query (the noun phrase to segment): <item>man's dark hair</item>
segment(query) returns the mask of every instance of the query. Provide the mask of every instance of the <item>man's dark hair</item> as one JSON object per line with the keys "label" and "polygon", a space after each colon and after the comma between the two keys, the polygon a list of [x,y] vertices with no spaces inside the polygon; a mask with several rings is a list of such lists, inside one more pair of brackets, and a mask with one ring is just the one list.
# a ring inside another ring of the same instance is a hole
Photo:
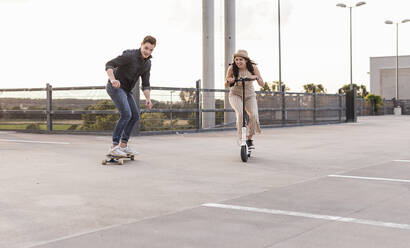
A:
{"label": "man's dark hair", "polygon": [[156,46],[156,40],[153,36],[147,35],[149,36],[146,36],[143,40],[142,44],[144,44],[148,42],[149,43],[155,46]]}

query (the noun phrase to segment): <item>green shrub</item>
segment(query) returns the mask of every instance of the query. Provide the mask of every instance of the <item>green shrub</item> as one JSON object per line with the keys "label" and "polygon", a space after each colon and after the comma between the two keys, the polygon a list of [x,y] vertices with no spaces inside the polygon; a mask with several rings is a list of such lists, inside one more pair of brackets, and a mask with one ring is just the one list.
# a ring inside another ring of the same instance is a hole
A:
{"label": "green shrub", "polygon": [[25,129],[26,130],[33,131],[37,131],[41,130],[40,124],[38,123],[32,123],[28,125],[27,125]]}
{"label": "green shrub", "polygon": [[374,113],[377,113],[378,109],[382,106],[383,106],[383,101],[380,95],[372,94],[368,94],[365,98],[366,100],[372,104],[373,109]]}

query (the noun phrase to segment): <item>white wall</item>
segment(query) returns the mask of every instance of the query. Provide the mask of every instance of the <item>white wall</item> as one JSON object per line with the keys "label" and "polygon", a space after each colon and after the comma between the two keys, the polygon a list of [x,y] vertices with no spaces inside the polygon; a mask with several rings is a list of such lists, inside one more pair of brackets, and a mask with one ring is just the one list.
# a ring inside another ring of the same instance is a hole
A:
{"label": "white wall", "polygon": [[[390,56],[386,57],[370,57],[370,92],[382,96],[383,98],[390,99],[396,96],[396,56]],[[410,99],[410,56],[399,56],[399,99]]]}

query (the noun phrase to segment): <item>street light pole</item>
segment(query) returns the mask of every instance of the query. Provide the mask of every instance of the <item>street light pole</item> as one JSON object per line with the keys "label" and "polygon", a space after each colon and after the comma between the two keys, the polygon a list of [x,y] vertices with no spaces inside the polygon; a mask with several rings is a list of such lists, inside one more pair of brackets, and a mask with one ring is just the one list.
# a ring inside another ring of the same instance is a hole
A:
{"label": "street light pole", "polygon": [[354,6],[346,6],[348,5],[341,3],[339,3],[335,6],[343,8],[349,8],[350,34],[350,91],[346,93],[346,122],[356,122],[357,120],[356,97],[356,91],[353,87],[353,66],[352,35],[352,11],[353,7],[358,7],[367,3],[363,2],[359,2]]}
{"label": "street light pole", "polygon": [[354,7],[358,7],[363,5],[367,3],[364,2],[359,2],[354,6],[349,6],[349,7],[346,4],[340,3],[335,6],[344,8],[348,7],[349,8],[349,11],[350,17],[349,15],[350,23],[350,90],[354,89],[353,88],[353,68],[352,63],[353,63],[352,40],[352,8]]}
{"label": "street light pole", "polygon": [[389,20],[385,21],[385,24],[390,24],[388,25],[395,24],[396,24],[396,100],[399,100],[399,54],[398,56],[399,50],[399,24],[403,23],[410,22],[410,19],[406,19],[399,23],[399,22],[394,23],[394,22]]}
{"label": "street light pole", "polygon": [[352,50],[352,7],[349,7],[350,11],[349,10],[350,14],[350,90],[353,90],[353,74],[352,69],[353,71],[352,65],[353,61],[352,59],[353,55]]}
{"label": "street light pole", "polygon": [[281,25],[280,8],[280,0],[278,0],[278,34],[279,52],[279,91],[282,91],[282,87],[281,70]]}
{"label": "street light pole", "polygon": [[399,50],[398,47],[399,46],[398,35],[399,24],[397,22],[396,25],[396,99],[399,100],[399,67],[398,50]]}

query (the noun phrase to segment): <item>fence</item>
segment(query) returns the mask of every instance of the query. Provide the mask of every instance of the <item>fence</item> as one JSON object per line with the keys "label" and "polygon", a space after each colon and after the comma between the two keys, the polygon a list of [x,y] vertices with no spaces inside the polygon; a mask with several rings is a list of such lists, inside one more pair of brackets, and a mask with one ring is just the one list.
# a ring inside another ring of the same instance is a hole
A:
{"label": "fence", "polygon": [[[381,115],[390,115],[394,114],[394,104],[393,100],[389,100],[383,99],[383,101],[382,105],[377,108],[377,110],[375,110],[374,105],[370,102],[362,98],[357,98],[356,102],[357,104],[357,115],[360,116]],[[404,115],[410,115],[410,100],[399,100],[398,99],[397,104],[401,107],[403,116]]]}
{"label": "fence", "polygon": [[[105,91],[105,86],[69,87],[53,87],[47,83],[46,88],[0,89],[0,130],[22,130],[32,132],[74,133],[111,133],[118,118],[118,112]],[[149,110],[145,107],[145,99],[140,98],[140,90],[136,87],[132,93],[141,110],[141,117],[133,135],[182,132],[197,132],[211,130],[235,129],[235,123],[224,121],[224,113],[234,111],[228,106],[224,107],[224,97],[230,91],[225,89],[206,89],[200,88],[200,81],[196,81],[196,88],[156,87],[151,87],[151,99],[153,103],[153,108]],[[345,95],[339,94],[327,94],[284,92],[274,92],[256,91],[261,127],[269,127],[299,125],[308,125],[328,123],[338,123],[346,121]],[[214,117],[212,125],[206,128],[203,127],[205,113],[213,113]],[[203,101],[214,101],[214,108],[203,108]]]}

